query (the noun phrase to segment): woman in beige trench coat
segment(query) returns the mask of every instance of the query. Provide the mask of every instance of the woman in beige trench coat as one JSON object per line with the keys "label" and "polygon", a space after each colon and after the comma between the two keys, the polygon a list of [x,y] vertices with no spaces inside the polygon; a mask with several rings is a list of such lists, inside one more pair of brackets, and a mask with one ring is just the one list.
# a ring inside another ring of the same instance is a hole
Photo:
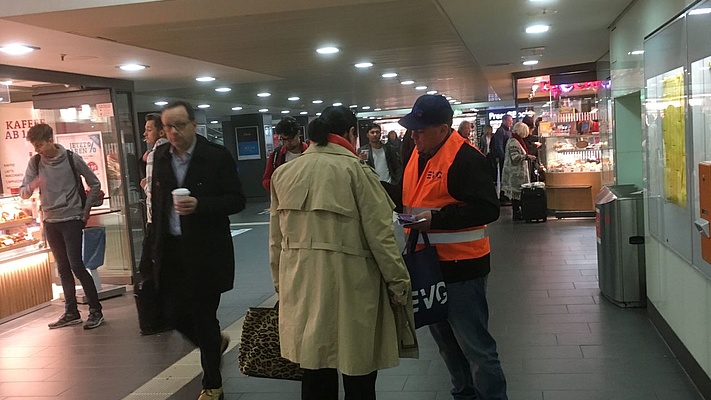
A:
{"label": "woman in beige trench coat", "polygon": [[274,284],[279,296],[279,326],[282,356],[301,365],[305,370],[302,382],[302,399],[338,399],[338,371],[342,372],[346,399],[375,399],[376,370],[397,366],[399,361],[394,308],[404,309],[410,322],[412,313],[409,275],[396,245],[392,223],[393,205],[372,168],[361,162],[355,153],[356,119],[349,109],[341,106],[326,108],[318,119],[314,121],[310,137],[312,144],[300,157],[276,169],[272,179],[270,219],[270,262]]}

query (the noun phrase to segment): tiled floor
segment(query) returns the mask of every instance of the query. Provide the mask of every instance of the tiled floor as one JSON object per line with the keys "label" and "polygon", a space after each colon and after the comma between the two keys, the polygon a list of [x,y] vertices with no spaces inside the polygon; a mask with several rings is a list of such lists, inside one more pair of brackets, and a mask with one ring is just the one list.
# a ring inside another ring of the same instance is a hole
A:
{"label": "tiled floor", "polygon": [[[492,272],[489,278],[490,328],[497,340],[512,400],[639,400],[662,399],[684,400],[701,398],[648,320],[644,309],[620,309],[601,299],[598,291],[594,220],[551,220],[543,224],[511,223],[509,209],[504,209],[501,220],[490,226],[493,258]],[[97,330],[85,331],[79,326],[49,331],[45,325],[61,314],[62,304],[56,304],[0,326],[0,400],[91,400],[95,399],[194,400],[199,392],[199,378],[195,378],[196,359],[190,347],[175,333],[144,337],[139,336],[134,304],[130,294],[104,301],[107,322]],[[228,327],[234,336],[239,336],[239,321],[247,308],[270,300],[273,294],[267,259],[268,216],[259,214],[266,204],[251,204],[247,210],[233,219],[235,229],[250,229],[235,237],[237,263],[236,289],[224,295],[219,313],[223,327]],[[420,360],[404,360],[398,368],[381,371],[377,383],[378,399],[439,400],[450,399],[448,374],[426,329],[418,330],[421,349]],[[227,400],[299,399],[299,383],[245,377],[236,370],[237,350],[232,347],[223,363],[224,382]],[[140,390],[153,384],[151,391]],[[186,385],[175,388],[178,381]]]}

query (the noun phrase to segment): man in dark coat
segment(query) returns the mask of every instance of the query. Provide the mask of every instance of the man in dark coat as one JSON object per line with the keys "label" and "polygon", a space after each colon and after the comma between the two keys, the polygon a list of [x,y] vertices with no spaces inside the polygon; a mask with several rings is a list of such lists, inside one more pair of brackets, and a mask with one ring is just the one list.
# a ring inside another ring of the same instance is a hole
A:
{"label": "man in dark coat", "polygon": [[[229,216],[244,209],[245,201],[235,163],[230,153],[222,146],[212,143],[197,134],[194,111],[190,103],[179,101],[167,105],[160,116],[170,144],[155,149],[152,186],[153,234],[153,249],[156,279],[169,323],[200,349],[203,372],[202,391],[198,400],[217,400],[223,398],[220,368],[221,354],[226,348],[227,338],[221,336],[217,312],[221,294],[233,288],[234,272],[234,258]],[[177,188],[185,188],[191,192],[186,196],[174,196],[170,193]]]}

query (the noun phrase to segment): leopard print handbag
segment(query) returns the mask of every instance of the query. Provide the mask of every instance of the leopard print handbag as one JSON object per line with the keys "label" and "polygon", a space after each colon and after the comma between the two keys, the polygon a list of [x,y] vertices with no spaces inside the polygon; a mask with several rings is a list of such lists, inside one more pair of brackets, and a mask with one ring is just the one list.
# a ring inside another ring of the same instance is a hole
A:
{"label": "leopard print handbag", "polygon": [[244,319],[238,360],[240,372],[249,376],[291,380],[301,380],[303,371],[298,364],[281,357],[278,324],[278,304],[273,308],[250,307]]}

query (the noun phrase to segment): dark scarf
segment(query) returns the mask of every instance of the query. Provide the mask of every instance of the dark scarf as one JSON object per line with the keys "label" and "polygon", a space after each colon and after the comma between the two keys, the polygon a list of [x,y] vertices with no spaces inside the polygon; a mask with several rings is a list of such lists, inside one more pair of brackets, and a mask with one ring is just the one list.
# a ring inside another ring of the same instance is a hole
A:
{"label": "dark scarf", "polygon": [[524,139],[517,134],[512,132],[512,138],[516,139],[520,144],[526,153],[526,151],[527,147],[525,141],[524,143]]}

